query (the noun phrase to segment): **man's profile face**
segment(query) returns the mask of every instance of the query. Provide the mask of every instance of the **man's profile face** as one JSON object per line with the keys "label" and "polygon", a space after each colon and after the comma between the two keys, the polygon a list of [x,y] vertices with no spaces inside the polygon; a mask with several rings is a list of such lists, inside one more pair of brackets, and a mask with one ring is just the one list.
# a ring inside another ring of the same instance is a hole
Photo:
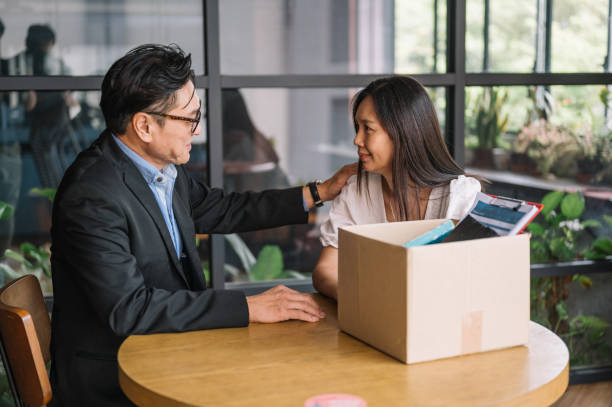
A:
{"label": "man's profile face", "polygon": [[[152,127],[152,140],[147,146],[147,154],[150,162],[158,168],[162,168],[171,163],[177,165],[186,163],[189,159],[190,155],[192,136],[201,133],[201,127],[199,123],[194,133],[192,133],[192,123],[181,120],[166,118],[161,126],[155,120]],[[200,108],[200,100],[195,91],[194,84],[189,80],[184,86],[175,93],[176,99],[174,104],[169,110],[162,112],[171,115],[180,116],[190,118],[196,118],[197,113]]]}

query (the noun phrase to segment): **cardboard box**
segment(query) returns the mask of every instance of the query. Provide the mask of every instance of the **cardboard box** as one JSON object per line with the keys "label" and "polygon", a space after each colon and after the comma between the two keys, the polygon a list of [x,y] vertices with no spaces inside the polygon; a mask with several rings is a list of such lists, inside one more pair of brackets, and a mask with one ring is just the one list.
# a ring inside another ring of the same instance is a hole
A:
{"label": "cardboard box", "polygon": [[402,244],[438,225],[445,220],[429,220],[353,226],[339,229],[339,269],[338,310],[339,326],[345,332],[406,363],[413,363],[526,344],[528,339],[530,312],[530,266],[528,234],[404,248]]}

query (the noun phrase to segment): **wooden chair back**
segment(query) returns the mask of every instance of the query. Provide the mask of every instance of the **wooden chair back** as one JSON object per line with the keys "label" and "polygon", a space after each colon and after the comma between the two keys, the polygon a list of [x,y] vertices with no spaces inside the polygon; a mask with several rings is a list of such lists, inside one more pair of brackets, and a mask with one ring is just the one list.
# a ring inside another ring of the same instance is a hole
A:
{"label": "wooden chair back", "polygon": [[51,400],[52,392],[45,364],[50,360],[50,348],[51,326],[50,319],[38,280],[34,275],[27,275],[7,283],[0,291],[0,333],[10,366],[4,366],[11,371],[21,401],[29,406],[44,406]]}

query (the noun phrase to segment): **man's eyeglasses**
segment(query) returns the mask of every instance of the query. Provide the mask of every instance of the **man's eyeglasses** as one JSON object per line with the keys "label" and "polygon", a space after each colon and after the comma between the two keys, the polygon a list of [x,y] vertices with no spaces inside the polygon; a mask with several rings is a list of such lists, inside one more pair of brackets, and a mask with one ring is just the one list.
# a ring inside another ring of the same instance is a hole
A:
{"label": "man's eyeglasses", "polygon": [[166,114],[166,113],[151,111],[145,112],[145,113],[159,116],[174,120],[179,120],[188,122],[192,123],[191,132],[195,134],[197,127],[200,122],[202,114],[202,110],[198,110],[194,119],[190,118],[181,116]]}

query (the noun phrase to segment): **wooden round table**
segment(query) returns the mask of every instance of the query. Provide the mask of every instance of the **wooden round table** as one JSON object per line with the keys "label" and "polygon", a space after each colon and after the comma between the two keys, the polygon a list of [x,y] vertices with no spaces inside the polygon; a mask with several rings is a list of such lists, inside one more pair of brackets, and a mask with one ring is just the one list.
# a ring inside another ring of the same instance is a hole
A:
{"label": "wooden round table", "polygon": [[568,351],[561,339],[550,331],[532,322],[530,326],[529,345],[411,365],[406,365],[338,330],[335,304],[319,296],[314,296],[328,316],[317,324],[295,321],[273,324],[253,324],[246,328],[239,328],[129,337],[122,345],[118,354],[120,385],[127,396],[139,406],[303,406],[305,400],[315,395],[334,393],[346,393],[356,395],[366,400],[369,406],[549,406],[563,394],[568,384]]}

